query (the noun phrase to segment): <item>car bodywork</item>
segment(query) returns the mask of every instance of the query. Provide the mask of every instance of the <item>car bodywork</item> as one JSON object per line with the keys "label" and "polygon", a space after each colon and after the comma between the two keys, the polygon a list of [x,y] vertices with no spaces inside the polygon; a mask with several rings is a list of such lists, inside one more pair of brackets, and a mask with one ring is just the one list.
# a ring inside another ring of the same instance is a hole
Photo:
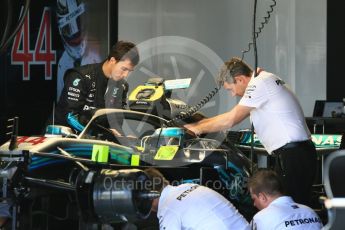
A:
{"label": "car bodywork", "polygon": [[[3,186],[3,198],[17,209],[11,214],[16,216],[14,225],[19,229],[62,228],[67,222],[74,229],[83,229],[88,226],[107,224],[114,226],[118,223],[129,222],[144,222],[150,214],[151,204],[151,199],[157,198],[158,194],[142,186],[138,187],[137,183],[142,184],[150,179],[143,170],[148,167],[158,168],[168,180],[175,184],[190,182],[202,184],[218,191],[235,204],[245,216],[251,210],[251,202],[245,183],[250,174],[250,161],[234,146],[226,141],[223,133],[217,133],[211,136],[204,137],[198,137],[188,134],[183,128],[173,127],[165,127],[168,121],[163,118],[146,113],[127,110],[109,109],[98,110],[85,128],[78,136],[56,132],[52,132],[40,137],[17,137],[17,149],[9,151],[9,141],[0,148],[1,164],[1,171]],[[151,217],[151,224],[155,224]],[[118,135],[114,135],[114,129]]]}

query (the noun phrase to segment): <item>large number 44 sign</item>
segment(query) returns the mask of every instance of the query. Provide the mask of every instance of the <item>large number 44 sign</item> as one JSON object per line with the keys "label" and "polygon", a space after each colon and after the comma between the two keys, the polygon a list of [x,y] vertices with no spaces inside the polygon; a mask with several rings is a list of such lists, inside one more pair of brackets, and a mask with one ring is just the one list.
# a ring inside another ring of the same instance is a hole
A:
{"label": "large number 44 sign", "polygon": [[51,20],[51,11],[49,7],[45,7],[42,15],[34,50],[30,50],[30,13],[28,12],[21,28],[16,35],[12,46],[11,55],[11,64],[18,65],[22,65],[22,79],[26,81],[26,80],[30,80],[30,65],[45,65],[45,80],[52,80],[52,65],[56,63],[56,51],[52,49],[52,43]]}

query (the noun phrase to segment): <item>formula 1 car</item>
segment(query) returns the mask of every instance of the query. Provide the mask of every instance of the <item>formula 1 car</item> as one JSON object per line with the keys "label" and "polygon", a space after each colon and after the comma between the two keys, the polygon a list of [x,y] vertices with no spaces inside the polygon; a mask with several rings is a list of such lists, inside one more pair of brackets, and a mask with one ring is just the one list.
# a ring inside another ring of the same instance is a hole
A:
{"label": "formula 1 car", "polygon": [[2,195],[4,207],[11,215],[12,229],[60,229],[68,225],[68,229],[104,229],[104,225],[115,230],[121,224],[130,222],[142,226],[157,227],[156,219],[150,215],[152,200],[160,195],[156,192],[149,189],[145,185],[150,179],[143,170],[148,167],[157,167],[173,185],[189,182],[198,183],[212,188],[224,195],[246,216],[250,216],[253,211],[249,194],[246,188],[246,181],[250,174],[250,162],[237,148],[227,141],[223,133],[217,133],[212,136],[196,137],[179,127],[168,127],[169,120],[152,114],[129,110],[103,109],[98,110],[82,132],[77,136],[67,127],[49,125],[45,136],[35,137],[15,137],[0,147],[0,177],[2,184]]}

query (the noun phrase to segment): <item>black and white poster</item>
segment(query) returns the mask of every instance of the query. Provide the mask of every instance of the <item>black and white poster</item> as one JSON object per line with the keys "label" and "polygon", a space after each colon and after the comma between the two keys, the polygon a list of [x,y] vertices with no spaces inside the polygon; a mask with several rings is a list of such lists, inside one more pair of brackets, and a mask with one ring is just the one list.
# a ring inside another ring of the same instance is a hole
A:
{"label": "black and white poster", "polygon": [[[105,59],[108,52],[109,36],[108,19],[109,10],[107,0],[96,1],[86,0],[36,0],[31,2],[23,23],[19,30],[12,38],[5,50],[2,50],[0,58],[0,118],[1,144],[9,137],[5,137],[6,127],[6,120],[11,117],[19,116],[19,135],[39,134],[44,130],[44,126],[53,109],[53,105],[58,99],[63,86],[63,75],[67,69],[86,64],[100,62]],[[3,15],[1,19],[4,30],[7,29],[14,30],[24,10],[25,1],[16,0],[1,9]]]}

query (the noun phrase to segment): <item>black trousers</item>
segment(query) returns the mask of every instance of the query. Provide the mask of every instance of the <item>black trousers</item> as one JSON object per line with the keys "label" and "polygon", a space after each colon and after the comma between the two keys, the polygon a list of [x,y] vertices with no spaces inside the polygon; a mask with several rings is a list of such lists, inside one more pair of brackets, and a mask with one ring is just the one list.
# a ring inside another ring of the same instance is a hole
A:
{"label": "black trousers", "polygon": [[291,196],[295,202],[307,205],[311,204],[312,187],[316,174],[317,159],[317,155],[315,147],[312,141],[308,140],[309,141],[296,142],[290,143],[274,151],[275,157],[276,155],[275,170],[281,178],[287,195]]}

